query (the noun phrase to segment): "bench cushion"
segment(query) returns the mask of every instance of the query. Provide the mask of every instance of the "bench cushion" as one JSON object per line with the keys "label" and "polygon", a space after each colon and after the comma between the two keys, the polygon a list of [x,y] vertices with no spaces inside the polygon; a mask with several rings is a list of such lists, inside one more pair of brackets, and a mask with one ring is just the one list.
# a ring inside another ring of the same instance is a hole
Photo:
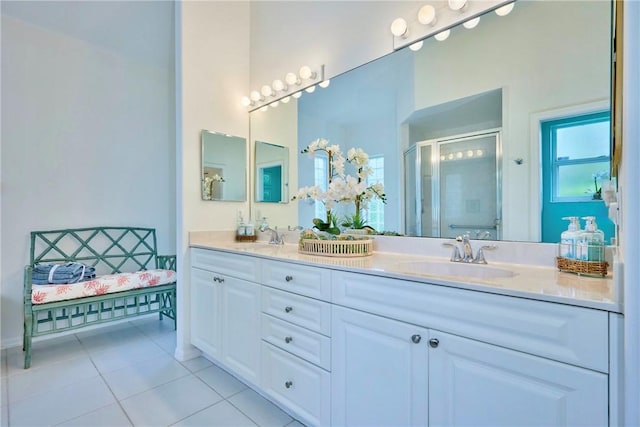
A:
{"label": "bench cushion", "polygon": [[173,283],[176,281],[176,273],[172,270],[155,269],[128,273],[120,273],[100,276],[92,280],[71,284],[41,285],[33,285],[32,292],[32,304],[40,304],[106,294]]}

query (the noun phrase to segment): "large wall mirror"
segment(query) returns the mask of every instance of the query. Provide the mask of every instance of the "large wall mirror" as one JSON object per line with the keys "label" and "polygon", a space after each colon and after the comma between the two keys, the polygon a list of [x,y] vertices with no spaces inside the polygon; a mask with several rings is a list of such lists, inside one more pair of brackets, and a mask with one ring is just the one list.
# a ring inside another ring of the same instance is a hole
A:
{"label": "large wall mirror", "polygon": [[246,172],[247,144],[245,138],[230,135],[207,130],[202,130],[201,135],[201,190],[202,200],[213,201],[246,201]]}
{"label": "large wall mirror", "polygon": [[[316,183],[318,161],[299,152],[316,138],[324,138],[346,150],[361,146],[376,162],[377,176],[384,184],[387,202],[377,216],[378,229],[425,237],[450,237],[470,230],[474,238],[526,241],[556,241],[565,226],[562,216],[598,216],[598,224],[610,238],[613,232],[604,203],[596,197],[610,158],[611,22],[611,3],[606,1],[518,1],[511,14],[501,17],[489,11],[475,28],[454,27],[448,39],[441,42],[429,37],[418,52],[405,48],[331,79],[330,86],[271,109],[251,113],[251,138],[268,133],[298,156],[291,164],[291,195],[300,187]],[[306,228],[322,209],[315,204],[292,202],[285,208]]]}

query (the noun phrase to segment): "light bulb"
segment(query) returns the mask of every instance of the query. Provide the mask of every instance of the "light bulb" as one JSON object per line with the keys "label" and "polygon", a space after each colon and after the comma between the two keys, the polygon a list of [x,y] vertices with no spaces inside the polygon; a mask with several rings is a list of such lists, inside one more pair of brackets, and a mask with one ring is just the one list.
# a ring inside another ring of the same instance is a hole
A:
{"label": "light bulb", "polygon": [[300,78],[304,80],[311,79],[315,79],[317,75],[317,73],[313,72],[310,67],[305,65],[306,66],[302,66],[299,70],[299,74]]}
{"label": "light bulb", "polygon": [[297,98],[296,99],[301,97],[302,96],[302,92],[300,91],[298,92],[297,92],[293,94],[292,93],[293,98]]}
{"label": "light bulb", "polygon": [[450,9],[454,11],[458,11],[462,12],[467,4],[467,0],[448,0],[448,5]]}
{"label": "light bulb", "polygon": [[286,83],[290,85],[298,85],[300,84],[300,80],[299,79],[295,73],[290,72],[286,74],[285,79]]}
{"label": "light bulb", "polygon": [[261,112],[265,112],[268,111],[268,107],[269,109],[268,105],[264,105],[266,106],[262,106],[260,109]]}
{"label": "light bulb", "polygon": [[418,51],[422,48],[423,44],[423,40],[416,42],[410,45],[409,48],[413,51]]}
{"label": "light bulb", "polygon": [[443,155],[441,155],[440,159],[441,161],[445,161],[446,157]]}
{"label": "light bulb", "polygon": [[275,101],[269,104],[269,106],[273,107],[271,108],[275,108],[279,105],[279,101]]}
{"label": "light bulb", "polygon": [[309,93],[313,93],[315,90],[315,85],[308,87],[304,90]]}
{"label": "light bulb", "polygon": [[248,97],[247,96],[243,96],[241,100],[241,104],[246,107],[250,106],[252,103],[251,99]]}
{"label": "light bulb", "polygon": [[419,10],[418,15],[418,20],[421,24],[426,25],[434,25],[436,22],[436,12],[435,8],[431,5],[425,5]]}
{"label": "light bulb", "polygon": [[330,80],[328,79],[323,81],[318,84],[321,88],[327,88],[330,84]]}
{"label": "light bulb", "polygon": [[396,18],[392,23],[390,28],[392,33],[394,36],[406,38],[407,32],[407,22],[402,18]]}
{"label": "light bulb", "polygon": [[250,96],[251,100],[256,101],[254,102],[261,101],[263,98],[259,91],[253,90],[255,91],[251,91]]}
{"label": "light bulb", "polygon": [[499,16],[505,16],[509,14],[513,9],[514,8],[514,4],[513,2],[499,8],[495,10],[495,13]]}
{"label": "light bulb", "polygon": [[451,152],[448,156],[449,161],[450,160],[453,160],[454,158],[453,152],[452,154]]}
{"label": "light bulb", "polygon": [[283,98],[282,97],[281,102],[285,104],[289,102],[291,98],[290,96],[287,96]]}
{"label": "light bulb", "polygon": [[282,81],[282,80],[277,79],[272,82],[272,88],[277,92],[286,90],[287,88],[283,82]]}
{"label": "light bulb", "polygon": [[434,38],[439,41],[443,41],[447,39],[448,38],[450,34],[450,30],[445,30],[435,35]]}
{"label": "light bulb", "polygon": [[273,91],[270,85],[263,85],[261,89],[261,92],[263,96],[268,97],[272,95],[273,95]]}
{"label": "light bulb", "polygon": [[467,154],[467,157],[471,158],[472,156],[473,158],[474,154],[473,150],[468,150],[466,154]]}
{"label": "light bulb", "polygon": [[476,151],[476,155],[479,156],[483,156],[483,150],[479,149],[477,150]]}
{"label": "light bulb", "polygon": [[463,26],[468,29],[472,29],[476,27],[480,21],[480,17],[476,17],[476,18],[469,20],[463,23]]}
{"label": "light bulb", "polygon": [[463,157],[463,153],[461,152],[457,152],[456,154],[456,158],[459,159],[461,159]]}

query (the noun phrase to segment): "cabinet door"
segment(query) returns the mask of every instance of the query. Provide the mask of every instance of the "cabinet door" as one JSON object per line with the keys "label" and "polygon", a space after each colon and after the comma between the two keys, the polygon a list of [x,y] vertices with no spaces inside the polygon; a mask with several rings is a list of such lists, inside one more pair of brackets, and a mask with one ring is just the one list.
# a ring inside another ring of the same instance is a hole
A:
{"label": "cabinet door", "polygon": [[192,344],[213,358],[220,358],[221,356],[221,295],[222,276],[214,273],[196,268],[192,268],[191,273],[191,338]]}
{"label": "cabinet door", "polygon": [[222,286],[222,311],[223,363],[237,375],[254,384],[258,384],[259,378],[261,330],[260,323],[260,285],[235,278],[225,277]]}
{"label": "cabinet door", "polygon": [[401,322],[344,308],[332,306],[332,371],[331,375],[332,403],[332,426],[404,426],[427,425],[428,403],[428,348],[427,344],[428,330]]}
{"label": "cabinet door", "polygon": [[561,363],[492,345],[431,330],[429,362],[429,426],[548,426],[603,426],[608,425],[607,376],[597,372]]}

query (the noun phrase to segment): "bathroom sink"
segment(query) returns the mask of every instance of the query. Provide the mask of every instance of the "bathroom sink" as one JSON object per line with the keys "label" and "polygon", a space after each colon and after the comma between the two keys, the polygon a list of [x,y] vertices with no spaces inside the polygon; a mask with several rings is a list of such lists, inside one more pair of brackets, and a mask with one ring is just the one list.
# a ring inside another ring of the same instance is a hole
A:
{"label": "bathroom sink", "polygon": [[510,270],[494,267],[483,264],[473,264],[449,262],[427,261],[400,262],[397,266],[399,272],[408,274],[412,274],[434,276],[448,276],[465,277],[483,279],[513,277],[515,273]]}
{"label": "bathroom sink", "polygon": [[240,251],[252,252],[261,253],[276,253],[284,249],[286,245],[280,245],[265,243],[261,243],[249,242],[247,243],[237,243],[232,246],[232,249]]}

